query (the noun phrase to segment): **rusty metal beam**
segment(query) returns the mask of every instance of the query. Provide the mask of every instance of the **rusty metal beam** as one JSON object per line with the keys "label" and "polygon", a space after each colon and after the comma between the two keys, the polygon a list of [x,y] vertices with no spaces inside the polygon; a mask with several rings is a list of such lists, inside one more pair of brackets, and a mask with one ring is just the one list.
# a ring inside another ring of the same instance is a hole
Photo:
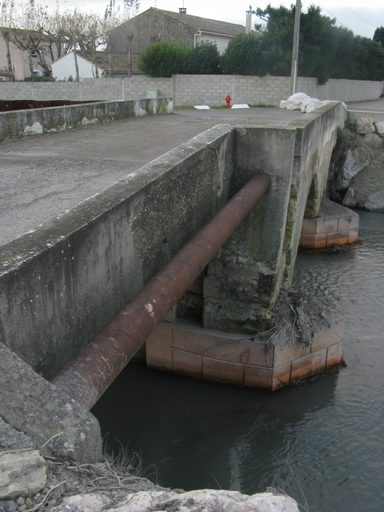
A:
{"label": "rusty metal beam", "polygon": [[270,181],[268,174],[260,173],[250,180],[213,218],[203,229],[173,257],[171,261],[152,278],[115,317],[102,328],[82,351],[53,379],[52,383],[87,409],[92,407],[130,360],[171,308],[180,298],[242,221],[269,187]]}

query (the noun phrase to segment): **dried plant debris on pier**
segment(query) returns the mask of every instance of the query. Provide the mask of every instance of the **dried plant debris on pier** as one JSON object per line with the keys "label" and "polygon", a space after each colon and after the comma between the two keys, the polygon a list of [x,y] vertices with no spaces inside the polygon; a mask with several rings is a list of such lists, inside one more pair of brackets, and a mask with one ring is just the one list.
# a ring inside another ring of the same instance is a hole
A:
{"label": "dried plant debris on pier", "polygon": [[298,341],[306,346],[310,345],[314,333],[328,329],[340,320],[340,316],[337,312],[326,306],[305,292],[300,290],[289,290],[291,291],[281,293],[272,312],[274,325],[270,330],[256,334],[252,339],[255,341],[265,343],[267,348],[280,343],[293,343],[293,341]]}

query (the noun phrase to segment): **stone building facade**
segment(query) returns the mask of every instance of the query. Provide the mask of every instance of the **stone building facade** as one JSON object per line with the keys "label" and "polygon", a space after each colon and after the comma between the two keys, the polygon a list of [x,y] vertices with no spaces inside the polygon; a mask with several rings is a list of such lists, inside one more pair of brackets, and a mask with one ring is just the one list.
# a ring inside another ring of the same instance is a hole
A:
{"label": "stone building facade", "polygon": [[130,53],[134,56],[139,54],[150,44],[163,41],[185,42],[189,47],[194,48],[198,42],[207,41],[216,43],[220,53],[224,52],[230,40],[239,34],[244,34],[246,30],[244,26],[236,24],[203,18],[186,14],[185,9],[181,9],[179,13],[161,10],[156,8],[151,8],[122,24],[110,33],[111,51],[115,53]]}

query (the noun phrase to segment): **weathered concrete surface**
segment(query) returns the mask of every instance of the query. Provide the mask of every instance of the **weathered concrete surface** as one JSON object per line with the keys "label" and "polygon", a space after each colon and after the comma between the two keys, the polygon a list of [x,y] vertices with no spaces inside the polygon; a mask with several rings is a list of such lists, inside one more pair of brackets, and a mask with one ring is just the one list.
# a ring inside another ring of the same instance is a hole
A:
{"label": "weathered concrete surface", "polygon": [[39,135],[0,143],[0,179],[1,183],[0,198],[0,246],[56,217],[151,161],[215,125],[223,123],[233,126],[237,124],[252,125],[282,125],[300,116],[300,112],[289,112],[271,108],[242,110],[212,110],[208,111],[180,110],[165,116],[148,116],[118,121],[108,124],[89,126],[83,129]]}
{"label": "weathered concrete surface", "polygon": [[281,287],[290,288],[303,216],[312,218],[317,216],[327,181],[328,169],[333,147],[336,141],[340,103],[330,104],[290,122],[282,128],[235,127],[235,143],[234,164],[236,172],[231,184],[235,189],[257,172],[264,171],[270,176],[271,186],[268,192],[242,223],[214,260],[209,264],[207,277],[204,281],[204,327],[232,332],[258,332],[272,327],[271,312]]}
{"label": "weathered concrete surface", "polygon": [[[262,170],[270,174],[272,186],[257,208],[246,220],[224,254],[233,262],[241,279],[244,269],[256,276],[249,287],[241,282],[227,288],[227,296],[206,295],[206,308],[228,303],[227,316],[214,312],[204,317],[216,322],[225,330],[262,330],[284,280],[289,285],[296,254],[301,224],[309,193],[311,213],[315,213],[326,177],[327,161],[334,140],[338,116],[338,103],[308,115],[298,123],[279,128],[217,126],[147,165],[62,216],[47,223],[41,228],[2,247],[0,263],[0,280],[1,340],[47,379],[53,377],[94,335],[217,211],[252,176]],[[232,293],[236,286],[240,294]]]}
{"label": "weathered concrete surface", "polygon": [[229,198],[229,184],[233,169],[233,132],[229,126],[217,126],[142,168],[139,173],[133,173],[59,218],[46,223],[43,227],[2,247],[0,262],[0,303],[1,319],[0,340],[47,378],[53,377],[146,282],[204,225]]}
{"label": "weathered concrete surface", "polygon": [[0,112],[0,141],[25,135],[41,134],[45,132],[62,130],[68,128],[79,127],[106,121],[112,121],[132,117],[170,113],[174,110],[171,98],[159,98],[157,99],[129,100],[113,101],[37,109],[6,112]]}
{"label": "weathered concrete surface", "polygon": [[[19,434],[17,440],[21,437],[24,443],[24,434],[30,438],[34,448],[40,448],[51,439],[44,448],[45,452],[61,460],[73,460],[80,463],[101,461],[102,453],[102,442],[99,424],[94,416],[38,375],[23,361],[19,357],[0,343],[0,418],[10,427],[4,429],[0,426],[1,431],[5,434],[11,435],[10,428],[15,429]],[[21,447],[17,441],[17,448]]]}

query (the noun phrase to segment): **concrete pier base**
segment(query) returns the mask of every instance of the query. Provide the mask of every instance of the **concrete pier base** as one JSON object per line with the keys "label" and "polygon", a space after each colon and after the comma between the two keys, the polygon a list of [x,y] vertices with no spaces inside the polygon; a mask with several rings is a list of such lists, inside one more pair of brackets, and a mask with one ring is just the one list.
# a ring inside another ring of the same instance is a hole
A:
{"label": "concrete pier base", "polygon": [[[277,323],[272,330],[254,336],[204,329],[198,319],[181,318],[172,323],[161,323],[146,342],[146,358],[148,367],[191,376],[202,379],[224,382],[240,386],[264,388],[272,391],[327,369],[341,362],[342,356],[342,341],[344,324],[338,316],[327,308],[321,307],[314,315],[309,344],[303,342],[296,315],[291,312],[292,317]],[[307,299],[307,306],[313,311],[313,304]]]}
{"label": "concrete pier base", "polygon": [[329,247],[335,245],[344,245],[354,243],[358,241],[359,215],[355,212],[346,207],[331,201],[327,198],[323,198],[318,216],[312,219],[304,218],[302,224],[299,242],[299,247],[305,249],[315,249]]}

